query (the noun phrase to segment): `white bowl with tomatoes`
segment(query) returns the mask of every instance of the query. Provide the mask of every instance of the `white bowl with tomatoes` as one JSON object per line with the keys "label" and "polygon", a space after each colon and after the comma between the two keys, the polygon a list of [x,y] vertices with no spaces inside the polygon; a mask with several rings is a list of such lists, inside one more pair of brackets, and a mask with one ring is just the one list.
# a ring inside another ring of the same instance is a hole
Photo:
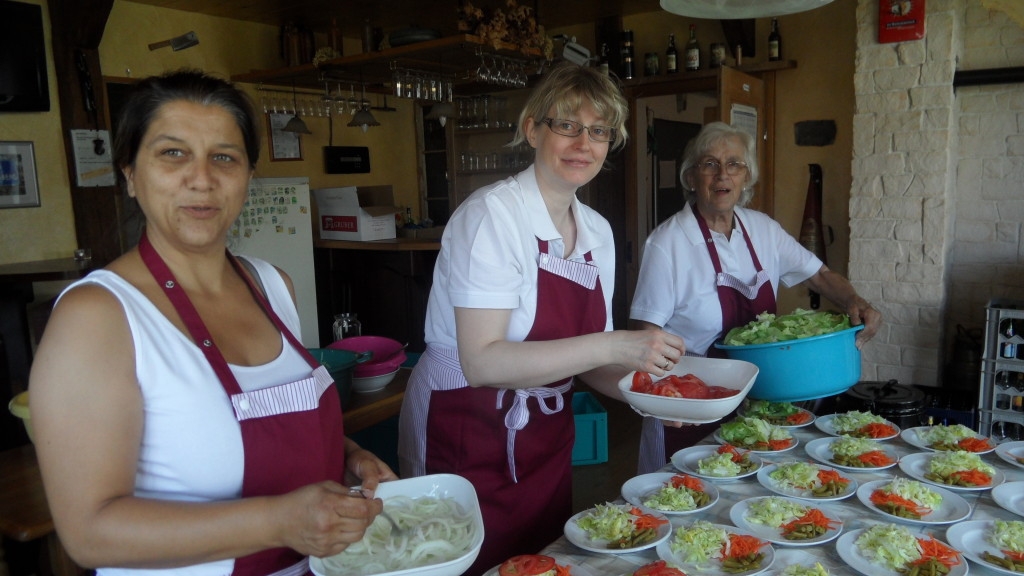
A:
{"label": "white bowl with tomatoes", "polygon": [[645,372],[634,372],[618,381],[618,387],[627,402],[639,413],[665,420],[699,424],[715,422],[726,416],[738,407],[753,385],[759,372],[758,367],[752,363],[738,360],[684,356],[665,376],[659,378]]}

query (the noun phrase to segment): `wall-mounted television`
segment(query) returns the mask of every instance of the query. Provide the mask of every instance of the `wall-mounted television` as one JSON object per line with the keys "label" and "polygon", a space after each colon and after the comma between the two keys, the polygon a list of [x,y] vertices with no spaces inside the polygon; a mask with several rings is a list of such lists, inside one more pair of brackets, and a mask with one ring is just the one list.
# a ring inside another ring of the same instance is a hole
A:
{"label": "wall-mounted television", "polygon": [[3,31],[0,35],[0,112],[33,112],[50,110],[46,54],[41,6],[8,0],[0,0],[0,20],[3,24]]}

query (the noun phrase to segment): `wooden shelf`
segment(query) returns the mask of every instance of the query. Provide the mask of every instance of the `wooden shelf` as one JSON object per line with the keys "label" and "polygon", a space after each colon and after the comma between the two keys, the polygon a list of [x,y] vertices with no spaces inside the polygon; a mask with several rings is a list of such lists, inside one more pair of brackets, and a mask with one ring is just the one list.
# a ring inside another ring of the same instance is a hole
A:
{"label": "wooden shelf", "polygon": [[480,66],[480,53],[495,54],[532,61],[541,59],[540,52],[533,50],[522,50],[516,45],[486,43],[481,37],[462,34],[384,50],[341,57],[325,61],[317,65],[310,63],[286,68],[258,70],[232,75],[231,81],[322,90],[325,83],[365,85],[368,92],[392,93],[391,81],[394,68],[418,70],[454,77],[457,91],[459,86],[478,86],[487,85],[476,81],[474,72]]}

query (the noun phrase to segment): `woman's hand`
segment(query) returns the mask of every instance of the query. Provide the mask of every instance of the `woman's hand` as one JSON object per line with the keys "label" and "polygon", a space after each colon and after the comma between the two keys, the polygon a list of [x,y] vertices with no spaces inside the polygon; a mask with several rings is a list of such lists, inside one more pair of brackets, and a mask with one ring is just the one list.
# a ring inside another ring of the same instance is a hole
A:
{"label": "woman's hand", "polygon": [[862,298],[857,297],[853,303],[847,307],[846,311],[851,320],[851,324],[856,325],[864,324],[865,328],[858,333],[856,339],[856,345],[858,350],[876,334],[882,323],[882,316],[880,312],[873,308],[871,304]]}
{"label": "woman's hand", "polygon": [[384,507],[380,499],[367,499],[349,495],[348,489],[335,482],[326,481],[304,487],[275,499],[282,520],[274,524],[280,527],[279,533],[282,545],[293,549],[302,554],[320,557],[335,555],[343,551],[350,545],[361,540],[366,530]]}
{"label": "woman's hand", "polygon": [[346,466],[345,483],[350,486],[360,486],[366,492],[372,495],[379,483],[383,481],[397,480],[398,476],[393,472],[387,464],[371,452],[362,448],[350,439],[346,438]]}
{"label": "woman's hand", "polygon": [[619,338],[614,347],[622,355],[616,363],[632,371],[648,372],[656,376],[664,376],[673,368],[685,352],[685,344],[682,338],[649,324],[642,330],[621,330],[613,333]]}

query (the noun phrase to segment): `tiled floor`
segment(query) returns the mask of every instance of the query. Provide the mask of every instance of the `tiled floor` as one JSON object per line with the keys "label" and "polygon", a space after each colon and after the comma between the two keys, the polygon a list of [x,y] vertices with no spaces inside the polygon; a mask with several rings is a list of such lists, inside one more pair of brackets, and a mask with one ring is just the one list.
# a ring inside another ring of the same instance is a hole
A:
{"label": "tiled floor", "polygon": [[[574,513],[593,507],[595,504],[613,500],[619,496],[622,484],[637,473],[638,447],[642,418],[631,409],[627,404],[612,400],[595,392],[592,392],[608,413],[608,445],[609,457],[607,462],[600,464],[577,466],[573,467]],[[584,390],[584,387],[578,387],[577,391]]]}

